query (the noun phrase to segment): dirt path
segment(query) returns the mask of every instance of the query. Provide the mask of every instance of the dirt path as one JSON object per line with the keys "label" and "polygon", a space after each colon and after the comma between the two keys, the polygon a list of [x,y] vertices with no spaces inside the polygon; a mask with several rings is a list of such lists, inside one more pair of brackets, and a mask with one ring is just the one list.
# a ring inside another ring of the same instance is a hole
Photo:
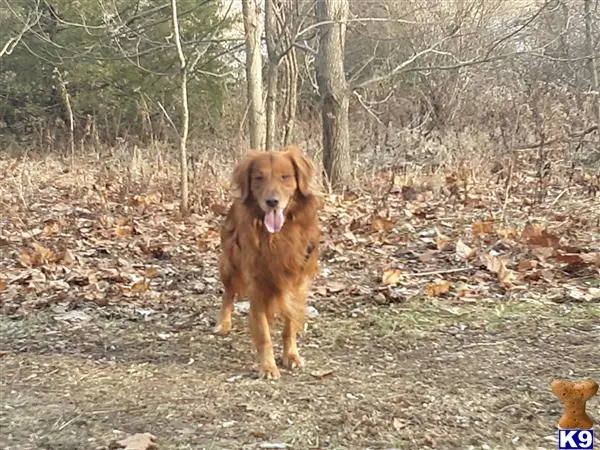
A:
{"label": "dirt path", "polygon": [[[125,314],[104,309],[88,309],[68,323],[61,314],[39,313],[20,320],[1,319],[2,349],[2,447],[9,449],[97,449],[123,434],[148,431],[158,436],[163,449],[253,449],[269,443],[286,443],[291,448],[372,449],[555,448],[554,426],[560,414],[560,406],[548,388],[552,378],[567,376],[600,378],[600,308],[596,305],[560,305],[521,301],[449,307],[444,303],[419,300],[401,304],[345,309],[338,306],[327,308],[327,299],[322,299],[322,313],[312,321],[300,344],[309,365],[300,373],[284,372],[280,382],[265,382],[254,378],[252,348],[241,317],[237,319],[237,331],[224,339],[209,334],[210,318],[215,306],[207,302],[192,317],[185,313],[153,314],[143,320],[138,311]],[[600,418],[600,402],[592,400],[589,412]]]}

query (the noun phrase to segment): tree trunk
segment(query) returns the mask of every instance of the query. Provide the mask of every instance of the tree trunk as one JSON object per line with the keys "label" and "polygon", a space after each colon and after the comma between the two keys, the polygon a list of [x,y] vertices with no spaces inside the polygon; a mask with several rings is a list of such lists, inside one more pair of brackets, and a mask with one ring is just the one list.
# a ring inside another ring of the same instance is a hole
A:
{"label": "tree trunk", "polygon": [[317,20],[322,23],[319,27],[319,47],[316,64],[316,74],[322,105],[323,147],[324,168],[332,187],[336,189],[348,184],[351,172],[349,142],[348,110],[349,106],[349,93],[344,68],[344,60],[346,21],[349,11],[348,0],[317,0],[316,7]]}
{"label": "tree trunk", "polygon": [[260,150],[264,149],[265,131],[265,114],[263,100],[262,71],[262,58],[260,45],[261,41],[261,29],[259,17],[259,6],[255,0],[242,0],[245,33],[247,90],[249,109],[250,137],[250,145],[252,149]]}
{"label": "tree trunk", "polygon": [[58,79],[60,87],[63,104],[67,112],[68,116],[69,124],[68,122],[69,130],[69,146],[71,157],[71,167],[73,168],[75,157],[74,129],[74,118],[73,111],[71,106],[70,97],[66,84],[62,77],[62,75],[58,69],[55,69]]}
{"label": "tree trunk", "polygon": [[590,78],[592,83],[592,87],[596,101],[596,120],[599,125],[600,123],[600,84],[597,63],[597,58],[595,54],[595,43],[593,39],[593,33],[591,9],[591,0],[584,0],[584,11],[585,17],[584,17],[586,32],[586,51],[589,56],[589,62]]}
{"label": "tree trunk", "polygon": [[189,111],[187,89],[187,65],[181,42],[177,10],[177,0],[171,0],[172,10],[172,17],[175,42],[180,63],[181,85],[182,115],[182,129],[179,142],[180,146],[181,196],[181,210],[182,214],[187,214],[189,207],[188,168],[187,165],[187,140],[189,128]]}
{"label": "tree trunk", "polygon": [[288,26],[284,27],[281,34],[287,51],[283,57],[283,63],[285,79],[285,85],[283,109],[283,146],[287,147],[292,138],[297,106],[298,82],[298,63],[296,49],[294,46],[295,30],[299,29],[301,21],[298,14],[298,5],[296,0],[288,0],[283,2],[286,22]]}
{"label": "tree trunk", "polygon": [[278,73],[280,58],[278,54],[277,35],[277,22],[275,10],[274,0],[265,0],[265,29],[268,57],[267,88],[266,105],[266,150],[271,151],[275,145],[277,110]]}
{"label": "tree trunk", "polygon": [[297,104],[298,78],[298,65],[296,51],[293,47],[284,58],[285,78],[286,79],[284,113],[284,127],[283,146],[286,147],[290,142],[292,136],[296,114]]}

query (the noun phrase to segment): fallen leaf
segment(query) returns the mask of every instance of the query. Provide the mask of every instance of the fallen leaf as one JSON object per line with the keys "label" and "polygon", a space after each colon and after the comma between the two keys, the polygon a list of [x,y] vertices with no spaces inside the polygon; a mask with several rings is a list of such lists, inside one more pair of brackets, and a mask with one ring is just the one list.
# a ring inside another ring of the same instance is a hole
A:
{"label": "fallen leaf", "polygon": [[58,220],[54,219],[49,219],[45,221],[43,230],[44,234],[49,235],[57,234],[60,230],[60,224]]}
{"label": "fallen leaf", "polygon": [[576,302],[587,301],[591,301],[592,297],[589,292],[585,292],[578,288],[574,287],[569,287],[566,296],[571,300],[578,301]]}
{"label": "fallen leaf", "polygon": [[583,259],[581,254],[575,253],[558,253],[553,257],[558,261],[566,264],[570,266],[579,266],[579,267],[588,265]]}
{"label": "fallen leaf", "polygon": [[436,243],[438,250],[442,251],[446,250],[450,250],[452,247],[452,242],[451,238],[440,233],[438,233],[436,237]]}
{"label": "fallen leaf", "polygon": [[333,374],[333,370],[329,369],[322,369],[324,370],[319,370],[311,372],[310,375],[316,378],[322,379]]}
{"label": "fallen leaf", "polygon": [[149,267],[145,269],[144,272],[145,277],[150,278],[157,278],[159,275],[159,270],[155,267]]}
{"label": "fallen leaf", "polygon": [[118,225],[118,223],[115,227],[115,235],[118,237],[128,237],[132,236],[133,232],[133,227],[129,225]]}
{"label": "fallen leaf", "polygon": [[377,216],[373,218],[371,225],[372,230],[376,232],[381,231],[387,231],[392,230],[395,226],[396,225],[395,221],[378,216]]}
{"label": "fallen leaf", "polygon": [[395,431],[400,431],[410,424],[409,423],[407,420],[400,419],[394,416],[392,424]]}
{"label": "fallen leaf", "polygon": [[449,292],[451,285],[450,281],[445,280],[441,280],[433,283],[428,284],[425,289],[426,295],[430,297],[437,297],[445,293]]}
{"label": "fallen leaf", "polygon": [[435,259],[438,254],[438,252],[433,250],[425,250],[418,256],[419,260],[420,261],[424,263],[429,263],[435,260]]}
{"label": "fallen leaf", "polygon": [[346,191],[343,195],[343,200],[347,202],[351,202],[356,200],[360,197],[359,196],[356,192],[349,191]]}
{"label": "fallen leaf", "polygon": [[331,293],[337,293],[342,291],[346,289],[347,285],[343,283],[334,281],[329,281],[326,285],[327,290]]}
{"label": "fallen leaf", "polygon": [[131,203],[146,207],[151,205],[160,203],[162,196],[160,192],[156,192],[146,195],[135,195]]}
{"label": "fallen leaf", "polygon": [[503,239],[516,239],[518,235],[518,230],[514,227],[510,227],[506,228],[498,229],[497,232],[498,236]]}
{"label": "fallen leaf", "polygon": [[137,433],[126,438],[122,440],[113,442],[109,445],[109,449],[114,450],[118,449],[129,450],[153,450],[158,449],[158,445],[156,443],[156,437],[149,433]]}
{"label": "fallen leaf", "polygon": [[289,448],[288,444],[284,443],[279,443],[265,442],[260,444],[259,443],[259,448],[264,449],[285,449]]}
{"label": "fallen leaf", "polygon": [[541,261],[543,261],[547,259],[552,257],[556,252],[555,248],[549,247],[535,247],[532,249],[532,253]]}
{"label": "fallen leaf", "polygon": [[477,221],[472,224],[471,228],[473,235],[489,234],[493,232],[494,230],[494,225],[493,221]]}
{"label": "fallen leaf", "polygon": [[458,297],[465,298],[476,298],[478,295],[477,291],[466,286],[463,286],[456,290]]}
{"label": "fallen leaf", "polygon": [[140,244],[140,249],[145,253],[150,255],[155,258],[164,260],[165,259],[169,259],[170,255],[168,249],[159,244],[155,245]]}
{"label": "fallen leaf", "polygon": [[60,258],[61,263],[68,266],[73,264],[77,261],[75,257],[71,251],[67,249],[62,254]]}
{"label": "fallen leaf", "polygon": [[419,196],[418,192],[417,191],[414,187],[410,186],[402,186],[401,189],[401,193],[404,200],[408,201],[412,201],[416,200]]}
{"label": "fallen leaf", "polygon": [[130,288],[132,293],[139,293],[147,291],[150,287],[149,281],[145,279],[141,279],[133,283],[133,284]]}
{"label": "fallen leaf", "polygon": [[28,268],[36,267],[47,264],[51,262],[55,262],[60,258],[57,258],[57,254],[50,249],[36,243],[33,243],[31,247],[23,249],[20,251],[18,259],[21,266]]}
{"label": "fallen leaf", "polygon": [[480,260],[486,267],[489,271],[495,273],[498,277],[499,281],[506,287],[511,287],[516,279],[515,273],[511,270],[507,268],[503,259],[490,253],[484,253],[480,255]]}
{"label": "fallen leaf", "polygon": [[7,284],[7,283],[4,279],[0,279],[0,291],[4,290],[5,288],[6,290]]}
{"label": "fallen leaf", "polygon": [[143,278],[133,282],[130,286],[123,285],[119,285],[119,288],[122,294],[127,297],[131,297],[133,294],[137,294],[145,292],[150,289],[150,285],[149,281]]}
{"label": "fallen leaf", "polygon": [[475,249],[473,249],[467,245],[461,240],[459,239],[456,244],[456,255],[463,259],[468,259],[472,258],[475,254]]}
{"label": "fallen leaf", "polygon": [[319,285],[314,288],[313,292],[318,295],[325,297],[327,294],[327,290],[326,286],[322,285]]}
{"label": "fallen leaf", "polygon": [[526,241],[529,239],[534,238],[540,236],[545,230],[545,225],[538,223],[532,223],[528,222],[521,233],[521,240]]}
{"label": "fallen leaf", "polygon": [[354,233],[350,232],[347,232],[343,234],[344,238],[345,238],[348,240],[355,242],[357,241],[357,239]]}
{"label": "fallen leaf", "polygon": [[582,260],[587,264],[593,265],[600,268],[600,252],[594,252],[590,253],[586,253],[580,254]]}
{"label": "fallen leaf", "polygon": [[544,226],[545,225],[528,223],[525,227],[521,235],[521,240],[529,245],[536,246],[554,248],[558,248],[560,245],[560,238],[547,232]]}
{"label": "fallen leaf", "polygon": [[520,272],[528,271],[529,270],[536,268],[538,264],[538,262],[534,260],[524,260],[520,261],[516,269]]}
{"label": "fallen leaf", "polygon": [[394,285],[398,283],[402,277],[402,273],[400,269],[388,268],[383,271],[382,281],[384,285]]}
{"label": "fallen leaf", "polygon": [[54,316],[52,317],[56,320],[64,321],[81,322],[88,322],[93,318],[82,310],[71,310]]}

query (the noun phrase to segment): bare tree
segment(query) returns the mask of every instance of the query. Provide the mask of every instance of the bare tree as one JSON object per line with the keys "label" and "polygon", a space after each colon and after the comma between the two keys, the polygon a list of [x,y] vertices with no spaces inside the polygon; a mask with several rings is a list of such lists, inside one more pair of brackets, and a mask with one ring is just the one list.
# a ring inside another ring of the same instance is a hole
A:
{"label": "bare tree", "polygon": [[265,33],[268,56],[267,81],[266,112],[266,150],[272,150],[274,146],[277,114],[276,115],[278,80],[278,73],[280,58],[278,54],[277,41],[277,20],[274,0],[265,0]]}
{"label": "bare tree", "polygon": [[175,42],[180,63],[181,87],[182,115],[182,129],[179,138],[181,181],[181,211],[183,214],[187,213],[189,206],[188,171],[187,162],[187,142],[189,127],[189,113],[187,89],[188,73],[188,69],[186,59],[182,48],[177,9],[177,0],[171,0],[173,29]]}
{"label": "bare tree", "polygon": [[[295,36],[297,31],[299,15],[297,9],[297,0],[265,0],[265,33],[268,55],[266,109],[266,146],[267,150],[274,148],[277,144],[277,121],[278,117],[277,108],[281,104],[282,112],[283,131],[280,136],[285,147],[291,139],[297,104],[297,93],[298,73]],[[283,62],[282,87],[279,86],[280,70]],[[282,94],[282,102],[278,102],[280,93]]]}
{"label": "bare tree", "polygon": [[343,187],[349,180],[351,172],[349,141],[349,126],[348,121],[349,93],[344,68],[346,22],[349,12],[348,0],[317,0],[316,7],[316,13],[319,24],[319,48],[316,63],[316,75],[322,104],[323,148],[323,159],[325,171],[333,188]]}
{"label": "bare tree", "polygon": [[55,68],[54,70],[60,89],[62,101],[68,116],[69,136],[69,146],[71,158],[71,164],[74,164],[75,153],[74,132],[74,116],[70,98],[71,97],[67,88],[67,83],[65,82],[59,69]]}
{"label": "bare tree", "polygon": [[299,73],[298,66],[298,61],[295,47],[291,47],[289,51],[285,55],[283,59],[284,72],[285,76],[285,82],[283,116],[284,127],[283,134],[283,145],[284,147],[288,145],[292,136],[296,114],[298,89],[298,77]]}
{"label": "bare tree", "polygon": [[259,6],[256,0],[242,0],[242,5],[245,33],[247,90],[249,109],[250,137],[250,144],[251,148],[259,150],[264,149],[265,135],[265,113],[263,101],[262,67],[261,42],[261,24],[259,18]]}
{"label": "bare tree", "polygon": [[595,43],[593,39],[591,5],[591,0],[584,0],[584,11],[585,17],[584,17],[586,33],[586,50],[589,56],[590,77],[592,81],[592,86],[596,100],[596,113],[597,115],[596,120],[600,125],[600,84],[597,63],[597,57],[595,53]]}
{"label": "bare tree", "polygon": [[0,59],[4,56],[10,55],[26,33],[30,31],[40,20],[41,14],[39,7],[39,1],[35,1],[35,5],[25,18],[16,14],[10,7],[8,0],[4,0],[8,6],[10,11],[14,14],[19,21],[22,28],[17,32],[15,36],[10,37],[0,49]]}

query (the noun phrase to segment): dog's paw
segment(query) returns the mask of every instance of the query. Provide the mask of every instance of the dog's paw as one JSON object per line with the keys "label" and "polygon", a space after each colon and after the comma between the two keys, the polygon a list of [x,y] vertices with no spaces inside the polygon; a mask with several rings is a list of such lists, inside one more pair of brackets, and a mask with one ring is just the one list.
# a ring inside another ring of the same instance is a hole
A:
{"label": "dog's paw", "polygon": [[299,354],[295,353],[291,353],[289,354],[284,354],[282,360],[284,366],[289,369],[295,369],[302,368],[305,364],[304,360]]}
{"label": "dog's paw", "polygon": [[216,334],[223,335],[221,336],[227,335],[230,331],[232,327],[232,325],[231,321],[222,321],[216,325],[213,329],[213,333]]}
{"label": "dog's paw", "polygon": [[259,371],[259,377],[263,379],[270,380],[276,380],[280,378],[280,372],[275,364],[265,363],[260,366]]}

